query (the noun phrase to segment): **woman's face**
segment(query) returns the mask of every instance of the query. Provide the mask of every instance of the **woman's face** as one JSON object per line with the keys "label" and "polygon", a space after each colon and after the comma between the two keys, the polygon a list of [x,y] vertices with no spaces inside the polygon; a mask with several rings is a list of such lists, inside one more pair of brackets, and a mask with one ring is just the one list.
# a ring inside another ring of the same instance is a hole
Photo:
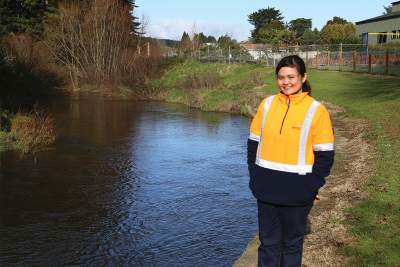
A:
{"label": "woman's face", "polygon": [[285,94],[286,95],[290,95],[295,93],[301,89],[302,88],[302,84],[305,82],[307,78],[307,74],[305,74],[303,78],[301,75],[300,75],[295,67],[282,67],[279,71],[277,77],[277,84],[281,92]]}

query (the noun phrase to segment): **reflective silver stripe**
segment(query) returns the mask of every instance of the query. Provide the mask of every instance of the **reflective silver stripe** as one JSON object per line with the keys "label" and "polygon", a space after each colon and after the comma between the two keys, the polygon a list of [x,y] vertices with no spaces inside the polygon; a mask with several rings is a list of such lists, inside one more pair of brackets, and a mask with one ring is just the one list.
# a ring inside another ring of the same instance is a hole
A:
{"label": "reflective silver stripe", "polygon": [[255,141],[259,142],[260,138],[261,137],[252,133],[250,133],[249,138],[250,139],[254,141]]}
{"label": "reflective silver stripe", "polygon": [[304,174],[313,172],[312,171],[312,165],[296,165],[280,163],[265,160],[261,159],[256,159],[256,164],[262,167],[279,171],[283,171],[286,172]]}
{"label": "reflective silver stripe", "polygon": [[271,95],[273,96],[268,97],[265,102],[264,104],[262,120],[261,125],[259,143],[257,148],[256,161],[259,159],[260,159],[261,149],[261,143],[263,131],[265,124],[265,122],[267,118],[267,114],[270,108],[272,102],[275,96],[276,95]]}
{"label": "reflective silver stripe", "polygon": [[[314,100],[310,106],[305,116],[305,118],[301,129],[298,153],[298,166],[307,166],[305,165],[306,159],[306,149],[307,141],[312,121],[317,109],[318,108],[320,104],[319,102]],[[306,174],[306,172],[299,172],[299,174],[303,174],[302,175]]]}
{"label": "reflective silver stripe", "polygon": [[313,150],[316,151],[333,151],[334,149],[334,143],[326,143],[322,144],[314,144],[313,146]]}

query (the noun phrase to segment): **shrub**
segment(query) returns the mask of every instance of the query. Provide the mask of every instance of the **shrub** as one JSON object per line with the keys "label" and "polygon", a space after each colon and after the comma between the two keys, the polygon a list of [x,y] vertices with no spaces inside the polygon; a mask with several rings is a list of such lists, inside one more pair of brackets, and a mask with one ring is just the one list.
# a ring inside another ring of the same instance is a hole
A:
{"label": "shrub", "polygon": [[211,72],[206,72],[202,73],[194,73],[188,76],[180,85],[183,89],[189,89],[214,88],[221,84],[222,80],[218,74],[219,73]]}
{"label": "shrub", "polygon": [[245,87],[250,88],[251,88],[263,85],[264,84],[263,75],[261,72],[251,72],[250,74],[243,79],[241,79],[240,84],[241,88]]}
{"label": "shrub", "polygon": [[35,153],[45,147],[54,143],[56,138],[54,126],[54,121],[52,117],[47,113],[35,110],[28,114],[17,113],[11,120],[11,134],[15,140],[17,144],[17,146],[21,149],[23,153]]}

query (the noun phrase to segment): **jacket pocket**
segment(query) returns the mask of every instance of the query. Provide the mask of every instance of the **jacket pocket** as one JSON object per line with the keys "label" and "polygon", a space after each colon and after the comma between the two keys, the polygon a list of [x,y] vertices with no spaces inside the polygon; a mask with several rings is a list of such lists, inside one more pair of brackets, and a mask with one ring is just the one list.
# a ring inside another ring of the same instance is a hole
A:
{"label": "jacket pocket", "polygon": [[309,187],[312,192],[316,194],[317,194],[319,189],[325,184],[325,180],[324,178],[317,175],[313,173],[312,172],[309,176]]}

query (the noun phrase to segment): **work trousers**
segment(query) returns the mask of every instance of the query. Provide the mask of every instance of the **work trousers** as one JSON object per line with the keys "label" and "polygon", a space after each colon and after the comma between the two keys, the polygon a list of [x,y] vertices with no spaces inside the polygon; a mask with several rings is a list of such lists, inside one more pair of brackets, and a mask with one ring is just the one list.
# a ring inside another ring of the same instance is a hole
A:
{"label": "work trousers", "polygon": [[300,267],[301,263],[305,230],[307,221],[307,217],[312,207],[312,204],[305,206],[281,206],[267,203],[257,200],[258,209],[259,237],[261,243],[258,249],[258,267]]}

